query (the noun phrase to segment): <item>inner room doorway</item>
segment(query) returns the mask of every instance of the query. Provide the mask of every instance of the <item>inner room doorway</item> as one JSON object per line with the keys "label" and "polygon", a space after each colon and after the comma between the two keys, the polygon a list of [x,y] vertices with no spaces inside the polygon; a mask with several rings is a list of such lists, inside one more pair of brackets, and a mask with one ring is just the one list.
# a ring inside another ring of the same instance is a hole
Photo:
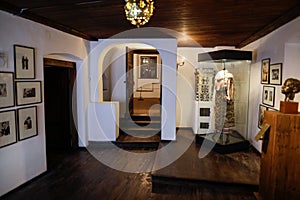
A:
{"label": "inner room doorway", "polygon": [[128,59],[128,63],[131,60],[133,62],[127,65],[132,65],[133,71],[132,77],[133,81],[127,81],[134,84],[131,86],[127,86],[133,88],[132,92],[133,100],[132,104],[131,112],[131,116],[151,116],[160,117],[161,113],[161,80],[161,59],[159,53],[155,50],[132,50],[132,58],[134,59]]}
{"label": "inner room doorway", "polygon": [[67,151],[78,148],[78,135],[75,126],[73,118],[72,109],[72,98],[73,88],[76,76],[76,63],[67,61],[56,60],[54,59],[44,58],[44,75],[45,117],[46,139],[46,146],[48,166],[51,165],[51,156],[53,153]]}
{"label": "inner room doorway", "polygon": [[161,138],[161,104],[162,100],[161,75],[161,58],[157,50],[153,49],[141,50],[126,48],[126,110],[124,118],[120,118],[120,134],[117,140],[117,145],[122,148],[144,148],[157,149]]}

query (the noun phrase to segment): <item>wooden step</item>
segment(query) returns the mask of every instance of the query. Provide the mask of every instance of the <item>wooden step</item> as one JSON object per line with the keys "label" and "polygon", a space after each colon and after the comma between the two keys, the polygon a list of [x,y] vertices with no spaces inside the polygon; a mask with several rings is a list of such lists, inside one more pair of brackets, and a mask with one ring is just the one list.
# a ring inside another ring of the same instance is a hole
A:
{"label": "wooden step", "polygon": [[138,127],[140,127],[155,128],[160,129],[161,125],[161,123],[160,118],[156,117],[143,116],[131,116],[133,117],[129,119],[127,118],[121,118],[119,122],[119,127],[122,129]]}
{"label": "wooden step", "polygon": [[160,128],[150,127],[120,127],[119,132],[121,134],[125,134],[138,137],[143,138],[149,137],[155,135],[160,135],[161,133],[161,132]]}
{"label": "wooden step", "polygon": [[140,114],[141,115],[131,115],[129,119],[133,121],[152,121],[150,120],[155,121],[159,121],[161,120],[161,116],[152,116]]}
{"label": "wooden step", "polygon": [[120,134],[116,142],[112,142],[116,145],[121,148],[126,149],[152,149],[156,150],[158,147],[160,141],[160,137],[158,134],[150,135],[146,135],[145,133],[141,135],[136,135],[136,136],[124,133],[125,132],[120,132]]}
{"label": "wooden step", "polygon": [[133,129],[135,128],[140,130],[141,129],[159,129],[161,128],[161,124],[159,123],[139,123],[130,122],[126,123],[120,123],[119,128],[124,130],[127,129]]}
{"label": "wooden step", "polygon": [[157,150],[160,140],[161,129],[161,125],[160,116],[155,116],[151,117],[147,115],[134,115],[129,118],[120,118],[119,131],[120,136],[114,144],[121,148],[126,149],[152,149]]}
{"label": "wooden step", "polygon": [[137,149],[142,149],[146,150],[146,149],[150,150],[148,149],[153,149],[154,151],[157,150],[158,146],[159,146],[159,142],[135,142],[137,141],[131,142],[121,142],[117,141],[112,143],[114,143],[114,144],[120,148],[128,150]]}
{"label": "wooden step", "polygon": [[138,127],[150,128],[154,128],[159,129],[161,128],[161,124],[160,121],[151,122],[151,123],[147,121],[120,121],[119,127],[122,129]]}

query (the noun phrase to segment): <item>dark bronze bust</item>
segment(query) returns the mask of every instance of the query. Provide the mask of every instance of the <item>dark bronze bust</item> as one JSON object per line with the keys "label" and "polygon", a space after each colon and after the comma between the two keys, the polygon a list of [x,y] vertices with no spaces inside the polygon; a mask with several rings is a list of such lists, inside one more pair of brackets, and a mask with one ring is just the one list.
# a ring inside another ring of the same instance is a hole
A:
{"label": "dark bronze bust", "polygon": [[299,92],[300,92],[300,81],[297,79],[291,78],[287,78],[289,79],[286,79],[282,87],[281,91],[284,95],[285,93],[285,101],[290,101],[294,100],[295,94]]}

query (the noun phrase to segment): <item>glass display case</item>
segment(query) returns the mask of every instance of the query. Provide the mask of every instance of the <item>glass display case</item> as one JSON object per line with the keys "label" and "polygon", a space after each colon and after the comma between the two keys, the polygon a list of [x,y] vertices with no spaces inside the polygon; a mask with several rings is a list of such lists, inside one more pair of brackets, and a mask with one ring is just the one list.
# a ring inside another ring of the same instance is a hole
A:
{"label": "glass display case", "polygon": [[248,126],[248,104],[250,68],[252,57],[252,52],[248,51],[230,50],[221,50],[212,52],[200,54],[198,56],[199,65],[195,72],[195,114],[194,131],[196,135],[196,142],[201,143],[205,140],[212,143],[214,147],[213,149],[221,153],[228,153],[240,150],[249,147],[247,130]]}

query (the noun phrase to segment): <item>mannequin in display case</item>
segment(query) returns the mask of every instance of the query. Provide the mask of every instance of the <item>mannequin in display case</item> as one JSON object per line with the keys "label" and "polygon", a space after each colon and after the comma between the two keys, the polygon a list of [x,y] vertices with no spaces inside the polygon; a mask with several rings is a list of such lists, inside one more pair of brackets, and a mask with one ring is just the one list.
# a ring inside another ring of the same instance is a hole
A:
{"label": "mannequin in display case", "polygon": [[234,78],[232,74],[228,72],[229,71],[224,69],[216,73],[215,77],[214,100],[214,117],[214,127],[216,132],[222,134],[223,134],[221,139],[224,139],[224,135],[226,137],[225,142],[230,142],[228,141],[229,139],[228,134],[232,133],[232,128],[235,127],[234,108],[234,97],[233,99],[234,94],[233,79]]}
{"label": "mannequin in display case", "polygon": [[223,49],[214,51],[202,53],[198,54],[199,70],[210,67],[213,70],[211,82],[210,98],[208,103],[200,101],[197,104],[195,112],[205,106],[210,108],[209,119],[203,117],[200,112],[197,116],[200,122],[209,124],[207,129],[196,135],[196,142],[200,144],[204,142],[212,145],[214,151],[224,154],[243,150],[249,148],[248,133],[248,113],[249,97],[250,68],[252,57],[252,52],[232,49]]}

